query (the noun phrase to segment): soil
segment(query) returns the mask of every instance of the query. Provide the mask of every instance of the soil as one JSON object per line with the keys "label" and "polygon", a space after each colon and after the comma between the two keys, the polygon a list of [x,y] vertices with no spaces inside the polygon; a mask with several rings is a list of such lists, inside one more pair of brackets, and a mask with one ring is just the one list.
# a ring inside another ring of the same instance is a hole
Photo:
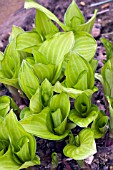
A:
{"label": "soil", "polygon": [[[82,169],[88,170],[112,170],[113,168],[113,140],[109,138],[109,130],[106,135],[102,139],[96,140],[97,146],[97,154],[94,155],[94,157],[90,157],[89,160],[86,160],[83,168],[81,168],[78,166],[76,161],[70,159],[65,157],[62,152],[61,150],[65,145],[65,141],[59,141],[59,142],[40,139],[41,138],[36,138],[37,142],[37,154],[40,156],[41,160],[41,165],[32,167],[32,170],[52,170],[51,161],[51,155],[54,151],[58,153],[58,167],[53,169],[59,170],[78,170]],[[113,2],[102,5],[95,7],[91,7],[91,5],[98,2],[103,2],[100,0],[88,0],[84,0],[82,1],[76,1],[78,5],[82,11],[86,19],[86,20],[90,18],[94,12],[95,8],[98,8],[98,12],[96,21],[93,29],[92,34],[95,38],[97,40],[98,46],[97,51],[95,55],[95,57],[99,62],[97,70],[97,72],[100,72],[100,70],[103,64],[102,62],[106,57],[105,49],[104,48],[100,40],[101,36],[107,38],[113,42],[113,27],[112,29],[113,21],[113,10],[112,12],[113,6]],[[10,34],[12,25],[15,25],[20,26],[25,30],[30,30],[33,26],[34,18],[35,14],[35,10],[27,10],[23,9],[23,3],[21,7],[17,8],[16,12],[13,11],[13,12],[5,22],[2,21],[2,23],[0,26],[0,50],[3,52],[8,43],[8,38]],[[71,1],[72,0],[48,0],[42,1],[44,0],[38,0],[38,2],[49,9],[62,21],[63,21],[63,16],[67,8]],[[104,111],[107,112],[106,107],[106,105],[103,93],[102,85],[96,79],[95,84],[99,90],[95,94],[93,98],[94,103],[98,105],[99,109]],[[1,84],[1,90],[0,95],[7,94],[8,92]],[[76,134],[76,131],[73,133]]]}

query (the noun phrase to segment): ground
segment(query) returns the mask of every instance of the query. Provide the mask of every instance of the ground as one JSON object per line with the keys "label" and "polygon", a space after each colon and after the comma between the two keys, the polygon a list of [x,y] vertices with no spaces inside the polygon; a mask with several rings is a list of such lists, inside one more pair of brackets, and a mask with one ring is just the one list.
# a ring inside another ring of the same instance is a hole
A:
{"label": "ground", "polygon": [[[52,152],[56,152],[58,153],[59,161],[58,168],[57,166],[56,170],[80,170],[80,169],[76,162],[73,160],[66,158],[61,152],[62,149],[65,145],[65,141],[60,141],[58,142],[45,140],[38,138],[37,139],[37,153],[41,158],[41,166],[36,166],[31,169],[36,170],[51,170],[51,156]],[[100,70],[103,64],[102,62],[104,58],[105,60],[106,55],[105,50],[100,40],[101,37],[105,37],[112,41],[113,43],[113,30],[112,26],[113,22],[113,16],[112,18],[113,12],[112,10],[113,6],[113,2],[111,3],[106,3],[106,5],[102,5],[98,6],[98,13],[96,21],[93,29],[92,34],[95,38],[97,40],[98,46],[97,51],[95,57],[99,60],[99,64],[96,72],[100,72]],[[17,8],[16,12],[13,11],[12,15],[7,19],[0,25],[0,50],[3,52],[8,42],[8,38],[10,34],[12,25],[16,24],[14,25],[20,26],[25,30],[30,30],[33,26],[34,18],[35,14],[35,10],[27,10],[23,9],[23,5],[21,8]],[[91,156],[90,161],[86,160],[85,165],[83,169],[90,170],[112,170],[113,168],[113,143],[112,139],[109,139],[109,133],[108,131],[104,138],[97,140],[96,139],[97,147],[97,154],[94,155],[93,160]],[[71,1],[72,0],[38,0],[39,3],[43,5],[49,9],[55,14],[56,14],[61,21],[63,21],[63,16],[67,8]],[[94,0],[93,2],[90,0],[85,0],[81,1],[76,1],[78,5],[82,11],[85,16],[86,20],[90,18],[92,15],[94,11],[95,7],[91,7],[91,4],[99,2],[103,2],[100,0]],[[96,85],[99,89],[99,90],[94,96],[93,101],[98,105],[99,109],[106,111],[106,107],[102,88],[101,84],[96,80]],[[1,84],[1,90],[0,94],[6,94],[7,90],[3,89],[3,87]]]}

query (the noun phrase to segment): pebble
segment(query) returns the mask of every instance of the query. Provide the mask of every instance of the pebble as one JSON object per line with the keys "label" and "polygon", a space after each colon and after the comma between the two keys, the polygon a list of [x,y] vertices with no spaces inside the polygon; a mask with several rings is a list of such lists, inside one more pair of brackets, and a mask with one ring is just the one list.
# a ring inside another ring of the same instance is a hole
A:
{"label": "pebble", "polygon": [[94,38],[96,38],[100,36],[101,30],[101,24],[99,23],[95,23],[93,29],[92,30],[92,34]]}

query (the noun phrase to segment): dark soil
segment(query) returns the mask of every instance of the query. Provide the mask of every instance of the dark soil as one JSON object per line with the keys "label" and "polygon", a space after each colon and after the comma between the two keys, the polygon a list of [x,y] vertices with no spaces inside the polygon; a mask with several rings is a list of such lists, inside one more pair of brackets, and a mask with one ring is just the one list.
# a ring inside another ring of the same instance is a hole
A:
{"label": "dark soil", "polygon": [[[57,142],[53,141],[45,140],[38,138],[37,139],[37,154],[40,156],[41,160],[41,166],[36,166],[31,169],[36,170],[52,170],[51,161],[51,155],[53,152],[57,152],[59,161],[58,166],[55,170],[80,170],[79,166],[77,165],[76,161],[70,159],[65,157],[62,152],[62,150],[65,145],[65,140]],[[98,13],[96,22],[93,29],[92,34],[95,38],[97,40],[98,46],[97,51],[95,57],[99,62],[98,69],[97,67],[97,72],[100,72],[100,70],[103,64],[102,62],[106,57],[105,49],[100,41],[100,37],[105,37],[112,41],[113,43],[113,27],[112,29],[113,21],[113,10],[112,12],[113,6],[113,1],[112,3],[108,3],[105,5],[98,6]],[[97,140],[96,139],[97,147],[97,154],[94,155],[94,157],[91,162],[87,160],[85,161],[84,168],[82,169],[91,170],[112,170],[113,168],[113,142],[109,137],[109,131],[105,136],[104,138]],[[20,26],[25,30],[29,30],[33,27],[33,23],[35,14],[35,10],[27,10],[27,11],[21,7],[21,8],[11,15],[7,20],[7,21],[0,25],[0,50],[3,51],[8,43],[8,38],[10,34],[12,25],[15,25]],[[56,14],[61,21],[63,21],[63,16],[67,8],[71,1],[72,0],[44,0],[38,0],[39,3],[43,5],[49,9],[55,14]],[[82,1],[77,1],[77,3],[80,8],[85,16],[86,20],[90,18],[92,15],[94,11],[95,7],[90,7],[91,3],[102,2],[102,0],[94,0],[93,2],[90,0],[84,0]],[[93,100],[95,104],[97,104],[100,110],[106,111],[106,106],[102,87],[100,83],[96,80],[95,84],[98,88],[99,89],[97,93],[95,93]],[[1,91],[0,95],[6,94],[7,90],[4,89],[2,85],[1,86]]]}

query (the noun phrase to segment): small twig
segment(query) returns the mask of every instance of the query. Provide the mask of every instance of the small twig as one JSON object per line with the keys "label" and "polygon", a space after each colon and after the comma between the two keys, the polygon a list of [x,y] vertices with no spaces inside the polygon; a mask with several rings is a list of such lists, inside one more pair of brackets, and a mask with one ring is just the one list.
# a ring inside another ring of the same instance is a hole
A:
{"label": "small twig", "polygon": [[94,7],[102,5],[109,2],[112,2],[113,0],[106,0],[101,2],[95,3],[90,5],[89,7]]}
{"label": "small twig", "polygon": [[[105,9],[107,10],[103,10],[99,12],[97,12],[97,16],[100,15],[101,15],[107,12],[112,11],[113,11],[113,9],[109,10],[110,9]],[[91,14],[87,17],[91,17],[95,14]]]}
{"label": "small twig", "polygon": [[107,33],[101,34],[102,36],[111,35],[113,34],[113,32],[109,32]]}

